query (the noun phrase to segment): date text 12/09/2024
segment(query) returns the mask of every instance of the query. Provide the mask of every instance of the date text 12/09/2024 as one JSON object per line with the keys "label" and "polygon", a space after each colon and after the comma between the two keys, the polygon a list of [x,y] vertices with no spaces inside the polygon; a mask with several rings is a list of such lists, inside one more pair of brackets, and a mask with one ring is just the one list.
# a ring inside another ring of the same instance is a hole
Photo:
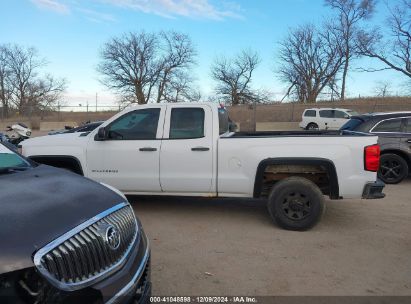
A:
{"label": "date text 12/09/2024", "polygon": [[237,296],[227,297],[221,296],[217,297],[209,296],[184,297],[172,296],[159,296],[155,297],[150,297],[150,303],[256,303],[258,302],[255,297],[241,296]]}

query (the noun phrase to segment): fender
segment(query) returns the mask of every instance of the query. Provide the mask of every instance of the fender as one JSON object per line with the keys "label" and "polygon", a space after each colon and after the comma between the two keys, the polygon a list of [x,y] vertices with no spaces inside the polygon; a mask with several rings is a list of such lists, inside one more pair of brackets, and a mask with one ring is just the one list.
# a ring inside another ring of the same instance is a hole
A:
{"label": "fender", "polygon": [[38,163],[39,163],[56,167],[69,169],[78,174],[84,176],[84,174],[81,163],[77,158],[73,156],[61,155],[56,156],[54,155],[35,155],[37,156],[32,156],[28,157],[29,159]]}
{"label": "fender", "polygon": [[331,199],[339,199],[339,187],[338,178],[335,166],[333,162],[327,159],[319,158],[269,158],[261,161],[258,166],[255,179],[254,190],[253,194],[254,198],[260,198],[261,194],[263,179],[263,175],[267,166],[274,165],[315,165],[324,167],[326,170],[330,180],[330,191],[329,195]]}

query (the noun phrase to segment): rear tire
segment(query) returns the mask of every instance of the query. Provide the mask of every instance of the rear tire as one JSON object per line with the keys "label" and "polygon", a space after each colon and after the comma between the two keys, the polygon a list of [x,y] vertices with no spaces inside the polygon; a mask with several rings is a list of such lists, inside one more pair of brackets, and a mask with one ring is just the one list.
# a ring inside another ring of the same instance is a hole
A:
{"label": "rear tire", "polygon": [[396,184],[400,183],[403,179],[407,177],[409,173],[409,168],[407,163],[405,159],[400,156],[396,154],[390,154],[382,154],[380,161],[380,168],[378,172],[378,176],[384,183],[389,184]]}
{"label": "rear tire", "polygon": [[325,206],[324,197],[320,189],[312,182],[304,178],[298,177],[291,177],[277,182],[270,193],[267,206],[271,217],[279,226],[287,230],[302,231],[310,229],[319,222],[325,210]]}
{"label": "rear tire", "polygon": [[319,130],[319,126],[315,123],[309,123],[306,128],[306,130],[312,131]]}

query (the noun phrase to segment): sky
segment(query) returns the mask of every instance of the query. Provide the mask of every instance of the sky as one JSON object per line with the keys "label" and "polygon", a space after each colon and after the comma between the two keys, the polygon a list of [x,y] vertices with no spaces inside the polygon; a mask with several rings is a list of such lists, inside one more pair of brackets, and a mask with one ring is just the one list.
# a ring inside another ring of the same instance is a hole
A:
{"label": "sky", "polygon": [[[100,77],[96,70],[99,60],[99,53],[104,43],[111,38],[132,31],[147,31],[176,30],[190,35],[198,53],[197,64],[193,72],[203,96],[211,95],[215,85],[211,78],[210,68],[214,59],[218,55],[234,56],[244,49],[252,49],[258,52],[262,60],[253,78],[253,87],[272,91],[276,100],[280,100],[288,87],[281,82],[275,72],[279,65],[277,56],[279,49],[278,43],[285,38],[289,30],[304,23],[320,23],[324,18],[332,15],[330,8],[326,7],[323,0],[132,0],[2,0],[0,6],[0,43],[14,43],[24,46],[36,48],[41,56],[47,60],[48,64],[44,71],[58,77],[66,78],[68,85],[64,98],[66,104],[75,106],[95,103],[95,97],[97,92],[99,105],[116,105],[116,97],[99,82]],[[362,58],[353,64],[348,80],[348,97],[373,95],[378,82],[387,81],[391,82],[393,95],[399,93],[406,79],[399,72],[387,71],[375,73],[354,72],[357,67],[382,68],[381,62]],[[384,1],[380,1],[371,24],[383,25],[387,14],[387,9]],[[390,4],[398,0],[389,0]]]}

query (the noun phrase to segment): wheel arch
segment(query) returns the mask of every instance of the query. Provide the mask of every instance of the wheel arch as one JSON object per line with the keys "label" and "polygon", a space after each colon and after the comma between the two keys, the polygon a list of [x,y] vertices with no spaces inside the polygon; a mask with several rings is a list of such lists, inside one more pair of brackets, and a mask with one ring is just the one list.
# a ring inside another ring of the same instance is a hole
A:
{"label": "wheel arch", "polygon": [[299,166],[299,165],[303,166],[307,165],[312,166],[319,166],[324,169],[329,179],[329,188],[326,194],[332,199],[340,199],[339,190],[339,185],[337,172],[334,163],[330,160],[322,158],[268,158],[261,161],[257,167],[255,179],[254,188],[253,194],[254,198],[260,198],[262,193],[263,188],[264,178],[265,171],[268,166],[285,165]]}
{"label": "wheel arch", "polygon": [[411,156],[409,155],[405,152],[401,150],[397,149],[385,149],[381,151],[381,155],[388,154],[395,154],[403,158],[407,163],[410,169],[408,170],[411,170]]}
{"label": "wheel arch", "polygon": [[80,175],[84,176],[84,172],[81,163],[78,158],[74,157],[75,156],[61,155],[56,156],[46,155],[37,155],[35,156],[30,156],[29,159],[38,163],[39,163],[60,168],[68,169]]}

